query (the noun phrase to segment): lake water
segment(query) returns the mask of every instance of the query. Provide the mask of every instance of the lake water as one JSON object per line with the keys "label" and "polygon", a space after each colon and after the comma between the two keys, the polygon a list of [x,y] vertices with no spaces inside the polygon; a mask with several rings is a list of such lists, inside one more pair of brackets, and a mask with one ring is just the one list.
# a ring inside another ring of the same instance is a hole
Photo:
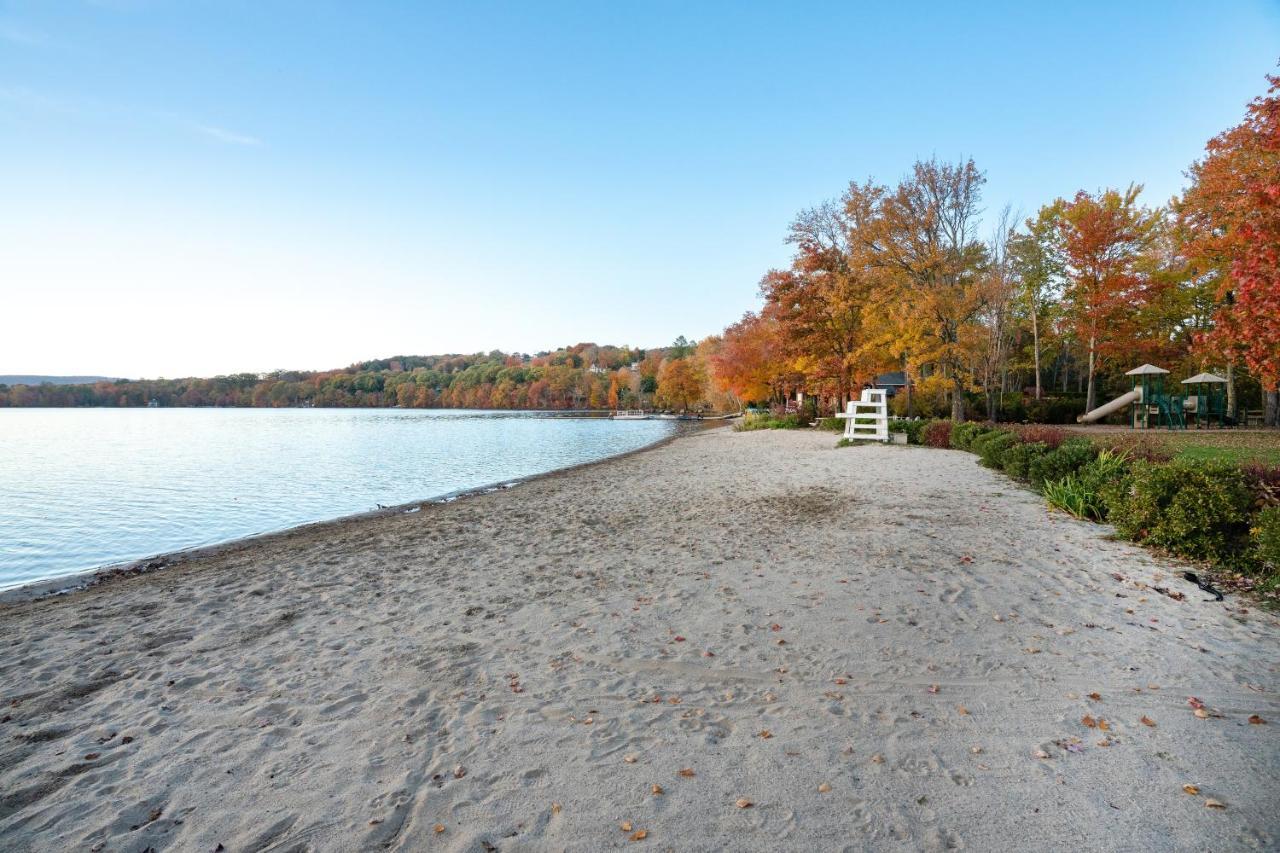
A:
{"label": "lake water", "polygon": [[638,449],[670,435],[677,425],[669,421],[552,418],[529,413],[442,410],[224,409],[0,409],[0,589],[101,566],[265,532],[521,478]]}

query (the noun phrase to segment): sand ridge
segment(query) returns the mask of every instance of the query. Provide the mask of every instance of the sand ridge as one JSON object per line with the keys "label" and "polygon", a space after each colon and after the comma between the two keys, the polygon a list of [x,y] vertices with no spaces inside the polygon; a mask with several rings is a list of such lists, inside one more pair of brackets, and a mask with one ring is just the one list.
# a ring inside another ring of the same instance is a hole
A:
{"label": "sand ridge", "polygon": [[[1264,849],[1278,844],[1280,620],[1233,597],[1211,604],[1170,563],[1104,536],[1106,529],[1047,511],[1040,498],[958,452],[884,446],[836,449],[830,433],[711,430],[632,456],[409,513],[304,528],[58,598],[0,606],[6,646],[0,664],[0,846],[7,849],[178,850],[594,850],[637,845],[668,849]],[[1151,590],[1156,585],[1185,592],[1181,602]],[[1203,701],[1208,716],[1197,717],[1187,697]]]}

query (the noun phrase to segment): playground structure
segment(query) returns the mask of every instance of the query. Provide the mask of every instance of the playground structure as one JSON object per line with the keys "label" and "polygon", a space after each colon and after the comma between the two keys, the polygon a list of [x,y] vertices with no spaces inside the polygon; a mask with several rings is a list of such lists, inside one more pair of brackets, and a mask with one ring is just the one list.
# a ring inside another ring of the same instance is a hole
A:
{"label": "playground structure", "polygon": [[1227,425],[1226,400],[1225,388],[1227,380],[1210,373],[1202,373],[1181,382],[1189,393],[1179,395],[1166,392],[1165,379],[1169,371],[1150,364],[1144,364],[1125,374],[1134,377],[1132,390],[1078,417],[1078,423],[1093,423],[1127,406],[1131,407],[1129,422],[1133,429],[1151,429],[1163,427],[1170,430],[1186,430],[1188,417],[1194,419],[1197,428],[1212,426],[1215,419],[1219,428]]}
{"label": "playground structure", "polygon": [[862,391],[860,400],[849,401],[845,412],[837,414],[838,418],[845,419],[844,439],[874,440],[887,442],[889,440],[887,404],[886,393],[884,389],[867,388]]}

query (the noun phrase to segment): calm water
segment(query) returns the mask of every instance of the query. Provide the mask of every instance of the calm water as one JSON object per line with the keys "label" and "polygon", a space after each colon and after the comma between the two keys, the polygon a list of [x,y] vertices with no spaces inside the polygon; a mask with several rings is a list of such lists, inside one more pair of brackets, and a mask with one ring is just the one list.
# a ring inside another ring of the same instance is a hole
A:
{"label": "calm water", "polygon": [[676,427],[670,422],[545,418],[527,414],[446,410],[202,409],[0,409],[0,588],[115,563],[397,504],[540,473],[633,450],[664,438]]}

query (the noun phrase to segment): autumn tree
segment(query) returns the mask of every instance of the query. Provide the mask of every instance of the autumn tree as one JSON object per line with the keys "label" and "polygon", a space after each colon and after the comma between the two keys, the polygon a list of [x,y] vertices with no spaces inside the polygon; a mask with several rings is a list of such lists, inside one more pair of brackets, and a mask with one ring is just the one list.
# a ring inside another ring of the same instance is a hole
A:
{"label": "autumn tree", "polygon": [[965,334],[986,304],[982,275],[987,259],[986,248],[977,237],[983,175],[970,160],[955,165],[935,160],[916,162],[911,175],[891,190],[868,183],[851,185],[845,196],[845,212],[850,224],[851,266],[879,273],[871,283],[883,300],[891,298],[907,308],[899,316],[907,325],[901,332],[914,340],[916,349],[909,354],[913,362],[934,364],[948,383],[952,418],[957,421],[964,419],[964,393],[972,378],[972,339]]}
{"label": "autumn tree", "polygon": [[709,358],[713,382],[719,390],[730,393],[742,401],[770,401],[780,399],[789,371],[784,355],[781,329],[777,319],[748,311],[741,320],[725,329],[718,350]]}
{"label": "autumn tree", "polygon": [[1218,302],[1213,330],[1202,338],[1201,345],[1243,360],[1267,391],[1266,423],[1280,426],[1280,164],[1280,76],[1268,76],[1269,91],[1249,104],[1244,121],[1208,142],[1206,158],[1193,164],[1189,172],[1191,184],[1174,208],[1186,234],[1185,250],[1195,273],[1214,283]]}
{"label": "autumn tree", "polygon": [[1096,378],[1101,362],[1117,354],[1132,352],[1138,334],[1137,313],[1148,296],[1145,278],[1139,274],[1139,260],[1150,244],[1160,216],[1138,204],[1141,185],[1132,185],[1123,192],[1111,188],[1095,194],[1081,191],[1070,201],[1060,199],[1041,210],[1040,218],[1053,222],[1057,230],[1062,264],[1065,272],[1064,305],[1066,316],[1087,355],[1086,410],[1091,410],[1097,406]]}
{"label": "autumn tree", "polygon": [[680,411],[689,411],[694,405],[702,400],[706,379],[705,373],[695,358],[668,359],[662,363],[657,379],[657,400],[660,405]]}

